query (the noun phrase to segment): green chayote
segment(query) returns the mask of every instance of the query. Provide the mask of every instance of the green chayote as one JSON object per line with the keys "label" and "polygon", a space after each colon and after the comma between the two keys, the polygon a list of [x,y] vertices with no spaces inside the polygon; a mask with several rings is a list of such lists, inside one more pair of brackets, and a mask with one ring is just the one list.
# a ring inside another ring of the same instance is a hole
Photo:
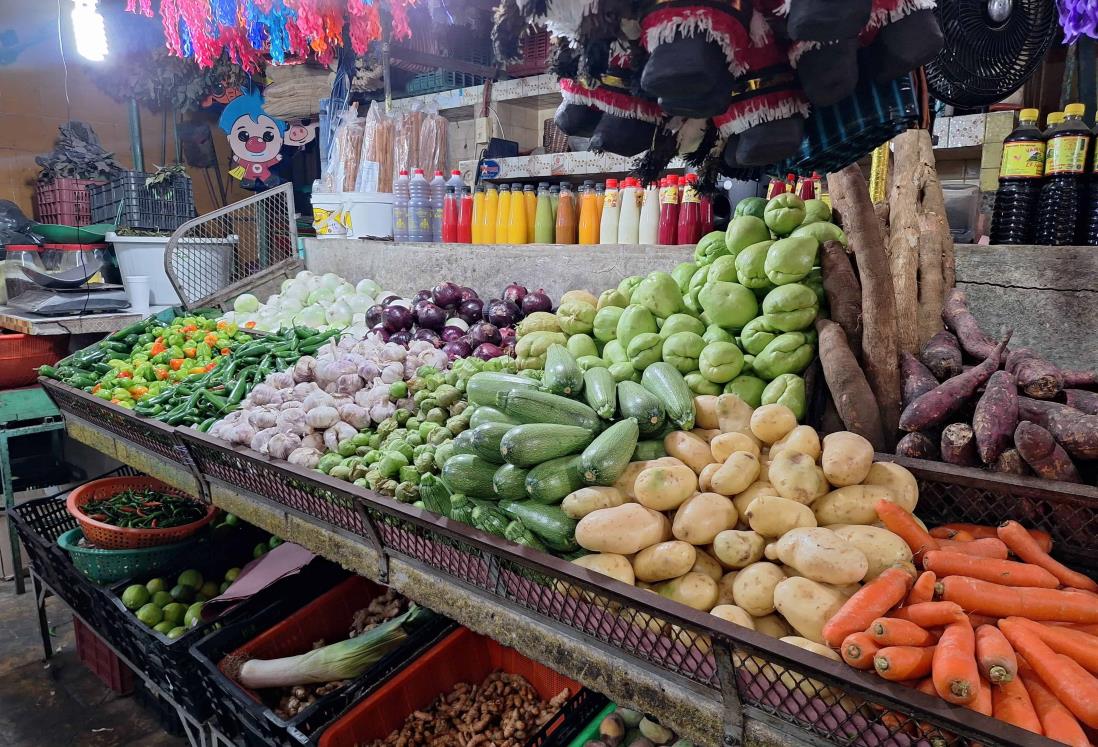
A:
{"label": "green chayote", "polygon": [[674,278],[668,273],[656,271],[649,274],[636,288],[631,297],[631,303],[645,306],[656,317],[665,318],[682,310],[682,294]]}
{"label": "green chayote", "polygon": [[761,242],[770,240],[771,235],[766,223],[758,217],[747,215],[736,217],[730,222],[725,235],[725,241],[727,249],[727,253],[735,257],[743,250],[752,245]]}
{"label": "green chayote", "polygon": [[728,254],[729,250],[726,244],[725,233],[718,231],[713,231],[701,238],[696,247],[694,255],[694,260],[697,265],[702,266],[710,264],[718,257]]}
{"label": "green chayote", "polygon": [[629,360],[637,371],[642,371],[650,365],[660,361],[662,357],[663,339],[656,333],[650,332],[637,335],[631,340],[626,349]]}
{"label": "green chayote", "polygon": [[729,255],[725,255],[717,258],[711,265],[707,278],[707,282],[738,282],[738,278],[735,263],[735,257]]}
{"label": "green chayote", "polygon": [[764,263],[764,271],[768,279],[775,285],[784,285],[802,280],[812,268],[818,251],[818,242],[812,237],[802,236],[786,238],[775,242],[768,249]]}
{"label": "green chayote", "polygon": [[773,198],[767,203],[764,213],[764,220],[767,226],[779,236],[786,236],[803,223],[806,215],[804,202],[796,195],[792,193],[783,193]]}
{"label": "green chayote", "polygon": [[698,370],[706,379],[716,384],[723,384],[730,381],[740,374],[743,367],[743,354],[735,344],[730,342],[714,342],[706,345],[699,356],[698,363]]}
{"label": "green chayote", "polygon": [[684,378],[688,386],[695,395],[719,395],[721,392],[721,387],[705,378],[700,372],[695,371],[685,375]]}
{"label": "green chayote", "polygon": [[817,222],[830,222],[832,215],[831,209],[825,201],[818,199],[804,200],[805,217],[801,225],[808,225]]}
{"label": "green chayote", "polygon": [[608,370],[616,382],[619,383],[623,381],[636,379],[637,372],[629,362],[616,362],[609,366]]}
{"label": "green chayote", "polygon": [[738,283],[717,282],[705,284],[698,297],[701,306],[708,318],[709,322],[728,329],[740,329],[757,315],[759,307],[755,296],[749,289]]}
{"label": "green chayote", "polygon": [[790,236],[793,237],[808,236],[816,239],[821,245],[827,241],[838,241],[842,244],[844,248],[848,245],[848,240],[842,229],[832,223],[826,222],[816,222],[814,223],[806,223],[794,230]]}
{"label": "green chayote", "polygon": [[770,342],[762,352],[754,358],[753,367],[756,373],[763,379],[770,381],[785,373],[800,373],[805,370],[815,356],[815,348],[800,332],[789,332],[780,335]]}
{"label": "green chayote", "polygon": [[694,262],[683,262],[676,266],[671,273],[672,278],[676,281],[680,291],[684,295],[689,286],[690,281],[699,266]]}
{"label": "green chayote", "polygon": [[739,283],[749,288],[756,288],[768,286],[770,282],[765,273],[765,263],[768,250],[775,242],[767,240],[748,246],[736,256],[736,270]]}
{"label": "green chayote", "polygon": [[566,346],[569,353],[575,358],[579,358],[585,356],[598,356],[598,349],[593,339],[587,334],[576,334],[570,336],[567,341]]}
{"label": "green chayote", "polygon": [[564,333],[558,332],[537,331],[519,338],[516,344],[515,354],[517,361],[517,368],[522,369],[544,369],[545,355],[549,347],[554,344],[566,345],[567,339]]}
{"label": "green chayote", "polygon": [[606,306],[596,312],[593,324],[593,334],[596,339],[605,343],[616,339],[617,327],[621,317],[625,313],[625,308],[614,306]]}
{"label": "green chayote", "polygon": [[615,288],[604,291],[598,298],[598,302],[595,310],[600,311],[607,307],[616,307],[623,308],[628,305],[628,298]]}
{"label": "green chayote", "polygon": [[635,289],[645,278],[638,275],[624,278],[617,287],[618,292],[625,298],[628,304]]}
{"label": "green chayote", "polygon": [[728,332],[716,324],[711,324],[706,327],[703,337],[706,343],[719,342],[733,342],[733,336]]}
{"label": "green chayote", "polygon": [[797,283],[791,283],[774,289],[763,299],[762,308],[764,317],[769,325],[784,332],[790,332],[805,329],[811,326],[816,318],[818,310],[818,300],[814,291],[805,285]]}
{"label": "green chayote", "polygon": [[624,310],[619,319],[616,329],[616,338],[623,346],[627,348],[632,339],[641,333],[656,333],[658,329],[654,315],[644,306],[637,304],[631,304]]}
{"label": "green chayote", "polygon": [[694,332],[684,331],[672,334],[666,338],[663,344],[662,357],[664,361],[671,364],[682,373],[688,373],[699,369],[699,356],[707,345],[701,336]]}
{"label": "green chayote", "polygon": [[659,334],[665,339],[674,334],[680,332],[692,332],[702,336],[706,329],[704,324],[696,318],[688,314],[680,313],[674,314],[667,318],[660,327]]}
{"label": "green chayote", "polygon": [[773,340],[782,331],[769,325],[764,317],[757,317],[744,326],[740,334],[740,343],[745,351],[753,355],[759,354],[769,342]]}
{"label": "green chayote", "polygon": [[568,335],[591,333],[596,312],[595,306],[580,300],[569,300],[559,306],[556,313],[560,325],[561,331]]}
{"label": "green chayote", "polygon": [[780,404],[790,408],[799,421],[803,419],[807,410],[807,399],[805,382],[802,377],[792,373],[786,373],[778,376],[769,383],[764,390],[761,397],[761,404]]}
{"label": "green chayote", "polygon": [[611,364],[616,363],[624,363],[629,361],[625,349],[620,340],[615,339],[606,343],[602,352],[602,357]]}
{"label": "green chayote", "polygon": [[763,392],[767,384],[764,380],[751,375],[741,374],[725,385],[723,393],[735,394],[748,404],[756,408],[760,406]]}

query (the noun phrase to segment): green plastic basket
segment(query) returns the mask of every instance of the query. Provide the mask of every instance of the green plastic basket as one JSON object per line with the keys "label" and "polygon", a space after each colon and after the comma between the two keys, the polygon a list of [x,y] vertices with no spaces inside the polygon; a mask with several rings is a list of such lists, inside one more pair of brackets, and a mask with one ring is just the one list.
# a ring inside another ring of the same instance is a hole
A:
{"label": "green plastic basket", "polygon": [[603,710],[599,712],[585,728],[570,743],[568,747],[583,747],[588,741],[597,740],[599,727],[603,719],[608,715],[616,710],[617,706],[613,703],[609,703]]}
{"label": "green plastic basket", "polygon": [[70,554],[74,566],[96,584],[109,584],[131,577],[152,574],[163,567],[171,565],[194,545],[197,539],[190,539],[182,542],[148,548],[111,550],[78,546],[84,536],[81,528],[74,528],[59,536],[57,541],[59,546]]}

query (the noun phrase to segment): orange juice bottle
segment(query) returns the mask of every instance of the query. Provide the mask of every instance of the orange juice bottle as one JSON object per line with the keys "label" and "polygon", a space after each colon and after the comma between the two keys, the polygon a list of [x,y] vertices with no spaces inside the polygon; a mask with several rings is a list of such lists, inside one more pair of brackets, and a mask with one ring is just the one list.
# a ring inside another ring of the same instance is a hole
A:
{"label": "orange juice bottle", "polygon": [[499,190],[499,196],[495,222],[495,243],[501,244],[509,241],[508,227],[512,197],[508,185],[500,185]]}
{"label": "orange juice bottle", "polygon": [[523,192],[519,184],[514,184],[511,188],[509,211],[509,221],[507,227],[507,242],[511,244],[527,244],[527,210]]}
{"label": "orange juice bottle", "polygon": [[499,200],[499,193],[495,185],[489,184],[487,187],[484,198],[482,215],[480,222],[480,244],[493,244],[496,240],[495,226]]}
{"label": "orange juice bottle", "polygon": [[534,243],[534,226],[536,214],[537,196],[534,185],[530,184],[526,184],[522,190],[526,215],[526,239],[525,243]]}
{"label": "orange juice bottle", "polygon": [[482,235],[483,231],[483,222],[485,207],[485,192],[484,185],[478,185],[474,194],[473,199],[472,234],[472,244],[479,244],[483,243]]}
{"label": "orange juice bottle", "polygon": [[600,226],[598,204],[594,189],[585,183],[579,201],[578,243],[584,245],[593,245],[598,244]]}

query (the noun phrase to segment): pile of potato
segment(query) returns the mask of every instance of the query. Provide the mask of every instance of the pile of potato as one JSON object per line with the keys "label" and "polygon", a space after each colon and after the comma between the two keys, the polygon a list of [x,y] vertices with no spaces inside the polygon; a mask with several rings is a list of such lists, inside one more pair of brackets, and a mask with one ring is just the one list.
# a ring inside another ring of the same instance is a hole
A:
{"label": "pile of potato", "polygon": [[734,394],[695,397],[698,427],[690,432],[673,432],[665,438],[666,457],[631,464],[613,487],[585,488],[567,496],[561,507],[578,521],[576,541],[592,554],[574,560],[576,564],[659,594],[721,618],[837,659],[823,644],[821,628],[851,595],[890,566],[913,561],[911,551],[901,538],[880,526],[874,504],[883,497],[912,512],[919,496],[916,480],[906,468],[887,462],[874,463],[874,451],[867,439],[850,432],[832,433],[822,440],[811,426],[799,426],[791,409],[775,403],[754,409]]}

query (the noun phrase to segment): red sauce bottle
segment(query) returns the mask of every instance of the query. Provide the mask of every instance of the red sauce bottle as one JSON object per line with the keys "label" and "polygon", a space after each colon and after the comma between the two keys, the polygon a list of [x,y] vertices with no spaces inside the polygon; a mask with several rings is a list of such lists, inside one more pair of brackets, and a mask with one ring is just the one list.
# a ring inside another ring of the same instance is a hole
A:
{"label": "red sauce bottle", "polygon": [[472,243],[473,203],[473,198],[470,186],[463,186],[458,209],[458,217],[457,242],[468,244]]}
{"label": "red sauce bottle", "polygon": [[679,201],[678,176],[667,176],[661,186],[660,217],[658,235],[659,244],[676,244],[676,239],[679,214]]}
{"label": "red sauce bottle", "polygon": [[456,243],[458,240],[458,222],[459,218],[458,214],[459,208],[455,190],[453,186],[446,187],[446,193],[443,201],[441,241],[444,243]]}

